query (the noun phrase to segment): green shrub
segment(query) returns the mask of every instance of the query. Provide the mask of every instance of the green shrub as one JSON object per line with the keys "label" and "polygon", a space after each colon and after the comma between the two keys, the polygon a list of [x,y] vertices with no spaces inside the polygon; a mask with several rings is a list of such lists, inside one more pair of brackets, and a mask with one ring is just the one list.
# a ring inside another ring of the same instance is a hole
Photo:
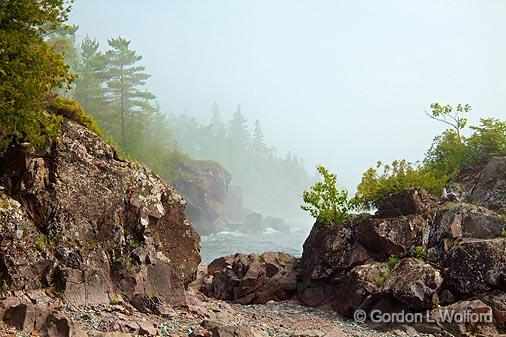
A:
{"label": "green shrub", "polygon": [[506,122],[491,118],[480,119],[480,125],[469,127],[475,132],[467,139],[466,143],[472,158],[473,164],[483,162],[492,157],[497,156],[506,156]]}
{"label": "green shrub", "polygon": [[338,189],[337,184],[337,177],[335,174],[331,174],[327,169],[322,166],[317,166],[317,171],[322,177],[324,181],[317,182],[311,187],[309,191],[304,191],[302,195],[304,203],[301,207],[301,209],[307,211],[318,221],[328,224],[341,224],[343,223],[348,212],[356,208],[354,201],[348,198],[348,191],[344,189]]}
{"label": "green shrub", "polygon": [[37,237],[35,241],[35,245],[38,250],[42,252],[43,251],[44,251],[48,244],[47,236],[41,233],[37,236]]}
{"label": "green shrub", "polygon": [[410,163],[405,160],[397,160],[388,165],[378,161],[376,168],[370,168],[363,174],[361,182],[357,187],[357,192],[355,196],[355,202],[363,209],[371,209],[379,206],[388,195],[410,188],[417,187],[422,187],[434,194],[441,194],[447,179],[446,177],[438,177],[434,171]]}
{"label": "green shrub", "polygon": [[455,107],[435,103],[431,106],[432,114],[427,114],[432,118],[448,125],[449,129],[434,138],[432,145],[426,153],[425,158],[421,164],[412,164],[404,160],[397,161],[384,165],[380,161],[375,168],[369,168],[363,175],[355,197],[356,203],[363,209],[372,209],[379,206],[386,196],[409,188],[420,187],[435,195],[440,195],[448,182],[463,170],[472,166],[483,163],[494,156],[506,156],[506,122],[491,118],[481,120],[479,126],[469,126],[473,133],[468,137],[461,136],[461,131],[467,124],[467,119],[463,116],[472,109],[468,104],[460,104]]}
{"label": "green shrub", "polygon": [[120,303],[119,298],[117,295],[113,294],[110,299],[110,305],[116,305]]}
{"label": "green shrub", "polygon": [[75,100],[60,96],[56,96],[51,100],[49,104],[48,109],[53,114],[62,116],[76,122],[92,131],[101,136],[102,134],[94,118],[90,115],[86,114],[80,104]]}
{"label": "green shrub", "polygon": [[450,129],[435,137],[431,146],[425,155],[424,164],[426,168],[432,170],[437,175],[441,177],[446,177],[446,181],[457,175],[462,169],[471,165],[473,161],[472,155],[465,143],[465,138],[460,136],[453,130]]}
{"label": "green shrub", "polygon": [[424,247],[422,246],[416,246],[415,249],[415,257],[422,260],[425,259],[426,255],[426,251]]}
{"label": "green shrub", "polygon": [[2,2],[0,13],[1,20],[0,40],[0,150],[15,142],[27,142],[34,147],[43,147],[48,139],[55,139],[58,135],[61,118],[45,113],[48,95],[55,89],[68,87],[73,79],[62,55],[55,53],[54,48],[43,39],[54,26],[61,26],[66,20],[70,9],[64,0],[39,1],[31,0],[18,0],[14,1]]}

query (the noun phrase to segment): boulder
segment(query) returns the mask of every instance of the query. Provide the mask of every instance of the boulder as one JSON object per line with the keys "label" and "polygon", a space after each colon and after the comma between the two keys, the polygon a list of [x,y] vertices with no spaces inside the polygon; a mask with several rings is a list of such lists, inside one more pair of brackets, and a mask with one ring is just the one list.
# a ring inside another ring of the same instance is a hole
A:
{"label": "boulder", "polygon": [[368,312],[373,305],[378,301],[381,296],[381,290],[384,283],[389,272],[389,264],[375,262],[354,267],[351,271],[347,273],[346,277],[340,286],[338,287],[333,305],[340,314],[347,317],[352,317],[354,312],[359,309]]}
{"label": "boulder", "polygon": [[279,232],[284,233],[290,233],[290,227],[288,224],[287,225],[283,219],[270,216],[269,216],[264,219],[263,223],[263,227],[266,228],[271,228]]}
{"label": "boulder", "polygon": [[224,215],[224,204],[228,191],[228,187],[232,177],[228,171],[224,169],[221,165],[213,161],[204,161],[192,160],[183,162],[180,168],[184,174],[170,182],[180,194],[184,197],[187,202],[187,213],[199,235],[206,235],[216,233],[220,229],[215,227],[215,222],[220,216]]}
{"label": "boulder", "polygon": [[333,226],[316,222],[303,246],[303,253],[300,263],[300,267],[302,276],[298,286],[298,299],[302,304],[310,306],[316,306],[333,302],[342,281],[346,276],[346,273],[356,266],[364,263],[371,258],[367,251],[356,239],[354,226],[354,222],[359,216],[350,219],[342,226]]}
{"label": "boulder", "polygon": [[11,146],[0,154],[0,184],[4,190],[2,198],[8,201],[0,203],[1,230],[0,239],[0,260],[2,277],[8,290],[51,288],[62,292],[69,303],[80,305],[107,304],[115,292],[121,292],[125,300],[136,305],[139,310],[150,311],[149,303],[156,301],[170,303],[175,299],[179,299],[187,284],[193,280],[200,260],[199,252],[200,248],[199,237],[185,215],[185,201],[174,189],[145,167],[122,159],[115,150],[98,136],[84,127],[69,120],[62,124],[60,138],[44,150],[35,151],[21,145]]}
{"label": "boulder", "polygon": [[430,231],[429,221],[424,216],[418,215],[409,215],[395,218],[382,218],[368,217],[359,222],[356,229],[356,236],[359,243],[366,248],[369,253],[377,259],[383,260],[392,255],[400,257],[404,257],[410,254],[416,246],[426,246]]}
{"label": "boulder", "polygon": [[506,238],[497,238],[495,239],[464,239],[453,246],[446,256],[444,263],[443,277],[448,288],[455,294],[462,296],[468,296],[489,291],[493,289],[505,289],[506,285]]}
{"label": "boulder", "polygon": [[497,336],[498,332],[493,323],[493,317],[492,308],[479,300],[473,300],[469,301],[460,301],[445,307],[440,307],[433,310],[430,313],[431,320],[448,332],[457,337],[465,337],[470,336],[471,331],[472,335],[481,336]]}
{"label": "boulder", "polygon": [[370,258],[369,254],[365,248],[357,241],[354,230],[351,226],[332,226],[316,222],[303,246],[303,253],[300,263],[304,282],[318,280],[322,280],[335,277],[344,276],[346,272],[350,270],[355,266],[363,263]]}
{"label": "boulder", "polygon": [[43,332],[45,336],[50,337],[87,337],[86,333],[83,332],[79,326],[75,324],[67,317],[64,314],[56,312],[58,313],[51,313],[48,317],[43,328]]}
{"label": "boulder", "polygon": [[3,321],[21,331],[29,333],[33,331],[41,331],[49,315],[59,309],[61,305],[60,301],[42,290],[27,290],[22,292],[20,291],[7,296],[0,302],[0,307],[1,317]]}
{"label": "boulder", "polygon": [[247,255],[238,253],[233,256],[222,257],[213,261],[208,267],[208,275],[212,278],[211,289],[207,294],[216,298],[244,304],[255,303],[264,304],[271,300],[275,301],[286,300],[290,298],[295,294],[297,287],[297,274],[296,270],[297,258],[284,253],[273,252],[269,252],[259,255],[253,254]]}
{"label": "boulder", "polygon": [[462,197],[465,201],[482,206],[502,214],[506,213],[506,156],[492,158],[483,166],[474,167],[463,172],[453,180],[450,184],[449,190],[453,191]]}
{"label": "boulder", "polygon": [[439,304],[439,299],[437,294],[443,282],[442,278],[439,271],[430,265],[418,259],[412,258],[407,258],[400,261],[398,265],[392,270],[387,279],[383,288],[383,293],[389,293],[408,310],[419,311],[426,309],[431,309]]}
{"label": "boulder", "polygon": [[378,208],[376,215],[381,218],[405,216],[415,214],[421,214],[431,207],[433,201],[430,197],[427,191],[421,188],[411,188],[390,195],[382,201],[381,205]]}
{"label": "boulder", "polygon": [[492,291],[494,292],[487,293],[479,296],[480,300],[492,308],[493,313],[496,326],[501,329],[506,329],[506,293],[503,291]]}
{"label": "boulder", "polygon": [[265,229],[262,216],[261,214],[253,212],[253,213],[248,214],[244,220],[243,223],[240,228],[240,231],[244,233],[260,233],[264,231]]}
{"label": "boulder", "polygon": [[498,214],[483,207],[465,203],[459,203],[449,202],[436,209],[432,218],[432,222],[429,239],[429,246],[436,245],[444,239],[455,239],[463,237],[468,238],[475,238],[486,239],[500,236],[504,228],[506,228],[506,221]]}

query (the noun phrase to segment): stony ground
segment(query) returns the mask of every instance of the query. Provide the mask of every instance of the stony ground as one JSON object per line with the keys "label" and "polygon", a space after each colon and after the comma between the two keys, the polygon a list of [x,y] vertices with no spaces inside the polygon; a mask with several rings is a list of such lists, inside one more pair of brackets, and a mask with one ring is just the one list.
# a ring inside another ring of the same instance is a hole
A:
{"label": "stony ground", "polygon": [[[164,317],[143,314],[133,311],[127,307],[120,305],[105,306],[100,308],[77,308],[65,307],[61,310],[75,323],[82,327],[89,336],[119,336],[108,332],[120,330],[126,333],[131,325],[137,324],[141,325],[141,333],[147,335],[156,333],[163,336],[178,337],[187,336],[193,332],[202,331],[201,324],[204,319],[224,322],[230,325],[250,327],[254,335],[260,337],[278,336],[283,337],[318,337],[335,328],[339,328],[346,337],[356,337],[429,336],[422,334],[416,335],[398,330],[386,332],[379,332],[368,327],[343,318],[332,311],[322,308],[315,308],[305,307],[291,301],[275,303],[269,303],[265,305],[248,305],[230,304],[216,300],[206,300],[206,302],[198,302],[185,309],[175,309],[164,314]],[[0,327],[0,336],[28,336],[4,325]]]}

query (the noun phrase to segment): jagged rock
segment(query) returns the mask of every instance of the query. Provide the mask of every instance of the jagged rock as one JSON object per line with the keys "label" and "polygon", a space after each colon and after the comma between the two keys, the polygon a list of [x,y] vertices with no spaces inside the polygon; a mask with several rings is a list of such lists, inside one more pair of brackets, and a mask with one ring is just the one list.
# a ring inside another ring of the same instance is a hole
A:
{"label": "jagged rock", "polygon": [[364,248],[373,256],[378,259],[386,259],[391,255],[395,255],[401,257],[407,256],[415,246],[425,246],[429,236],[430,228],[428,221],[425,217],[418,215],[409,215],[407,216],[392,218],[376,218],[370,217],[364,219],[358,223],[356,231],[357,239]]}
{"label": "jagged rock", "polygon": [[79,326],[70,321],[66,316],[60,313],[52,313],[48,316],[43,329],[44,335],[48,337],[86,337],[87,335],[81,330]]}
{"label": "jagged rock", "polygon": [[40,232],[31,220],[29,216],[19,202],[0,191],[0,279],[4,288],[7,287],[12,290],[25,289],[35,289],[44,287],[48,281],[46,277],[48,272],[52,267],[56,260],[46,249],[47,241],[46,237]]}
{"label": "jagged rock", "polygon": [[448,253],[444,262],[444,266],[443,277],[449,289],[457,295],[471,295],[488,291],[492,289],[504,289],[506,286],[506,238],[498,238],[494,239],[464,239],[460,242],[456,243]]}
{"label": "jagged rock", "polygon": [[26,291],[19,291],[5,297],[0,303],[0,315],[3,321],[21,331],[24,331],[30,333],[35,330],[37,331],[41,331],[49,315],[60,307],[60,301],[42,290],[30,290]]}
{"label": "jagged rock", "polygon": [[506,329],[506,293],[502,291],[495,291],[479,296],[480,300],[485,303],[491,307],[493,312],[496,326],[501,329]]}
{"label": "jagged rock", "polygon": [[[459,337],[467,337],[471,335],[468,333],[472,331],[473,335],[480,336],[495,336],[499,334],[493,323],[493,313],[491,307],[479,300],[473,300],[471,301],[461,301],[448,306],[435,309],[430,313],[432,321],[437,322],[437,325],[443,328],[454,336]],[[470,314],[483,315],[480,317],[476,317],[476,321]],[[463,318],[461,319],[455,318],[459,316]]]}
{"label": "jagged rock", "polygon": [[494,157],[487,162],[484,166],[470,169],[457,176],[450,184],[450,189],[463,197],[465,201],[488,208],[499,213],[506,213],[506,157]]}
{"label": "jagged rock", "polygon": [[279,232],[284,233],[290,233],[290,227],[288,224],[287,225],[283,219],[270,216],[269,216],[264,219],[263,226],[265,228],[271,228]]}
{"label": "jagged rock", "polygon": [[313,227],[310,234],[304,243],[303,248],[303,254],[300,262],[304,280],[318,280],[325,279],[349,270],[355,266],[363,263],[370,258],[368,252],[357,242],[353,229],[345,226],[332,226],[320,223],[316,223]]}
{"label": "jagged rock", "polygon": [[351,317],[356,310],[360,309],[367,312],[378,300],[381,294],[381,290],[390,267],[385,263],[381,263],[375,262],[354,267],[351,271],[347,273],[346,277],[337,290],[334,302],[334,306],[340,314],[347,317]]}
{"label": "jagged rock", "polygon": [[444,239],[456,239],[461,237],[487,239],[496,237],[501,235],[502,230],[506,227],[506,221],[496,213],[485,208],[465,203],[452,203],[445,203],[435,211],[433,217],[433,222],[429,239],[429,245],[433,246]]}
{"label": "jagged rock", "polygon": [[320,223],[315,223],[310,234],[304,243],[302,257],[300,263],[300,267],[302,274],[302,279],[298,286],[298,298],[301,303],[311,306],[316,306],[333,301],[338,288],[337,284],[345,277],[346,273],[355,266],[363,263],[370,259],[369,254],[361,244],[357,242],[354,228],[352,227],[355,217],[343,226],[332,226]]}
{"label": "jagged rock", "polygon": [[216,233],[218,229],[214,225],[215,221],[224,214],[224,205],[228,190],[228,185],[233,177],[219,164],[212,161],[201,161],[193,160],[191,161],[185,161],[180,168],[184,174],[170,182],[176,189],[176,190],[183,195],[188,204],[187,213],[197,231],[201,235],[206,235]]}
{"label": "jagged rock", "polygon": [[427,192],[421,188],[411,188],[391,195],[386,198],[379,207],[377,212],[377,216],[383,218],[405,216],[415,214],[421,214],[427,210],[432,204],[432,200]]}
{"label": "jagged rock", "polygon": [[406,308],[410,310],[417,311],[425,309],[430,309],[439,304],[439,299],[437,293],[443,282],[440,272],[430,265],[420,260],[413,258],[407,258],[402,260],[390,273],[383,288],[383,293],[389,293]]}
{"label": "jagged rock", "polygon": [[208,274],[212,279],[212,290],[207,294],[219,299],[228,300],[243,304],[256,303],[264,304],[271,300],[277,301],[290,299],[294,294],[297,288],[297,273],[295,270],[297,259],[290,255],[284,253],[272,252],[268,252],[260,255],[252,254],[248,255],[240,254],[220,258],[213,261],[208,267]]}
{"label": "jagged rock", "polygon": [[119,158],[115,150],[94,133],[72,121],[64,121],[59,140],[43,151],[33,151],[20,145],[12,146],[0,154],[0,184],[5,189],[0,209],[1,225],[0,242],[0,270],[7,290],[36,289],[50,286],[62,292],[70,303],[81,305],[107,304],[115,292],[122,292],[125,300],[143,311],[152,311],[152,302],[172,303],[181,301],[185,286],[193,280],[199,261],[199,237],[185,216],[185,202],[173,189],[145,167]]}
{"label": "jagged rock", "polygon": [[258,213],[253,212],[253,213],[248,214],[244,220],[242,225],[240,227],[240,231],[244,233],[260,233],[265,230],[262,215]]}

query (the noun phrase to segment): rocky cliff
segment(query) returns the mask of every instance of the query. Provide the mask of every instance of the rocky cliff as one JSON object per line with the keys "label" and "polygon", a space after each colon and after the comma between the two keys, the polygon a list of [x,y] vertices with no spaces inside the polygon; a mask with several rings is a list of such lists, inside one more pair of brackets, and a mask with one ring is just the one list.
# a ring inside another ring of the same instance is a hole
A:
{"label": "rocky cliff", "polygon": [[367,315],[374,310],[385,312],[426,312],[428,316],[437,319],[443,310],[464,313],[493,313],[494,322],[439,322],[438,327],[418,324],[417,328],[440,332],[441,328],[453,336],[466,336],[470,333],[491,336],[506,327],[506,222],[504,215],[504,203],[506,158],[493,158],[486,164],[457,177],[451,184],[452,191],[458,191],[445,199],[431,197],[422,189],[411,189],[395,194],[386,199],[375,215],[362,214],[350,217],[343,226],[332,226],[316,223],[306,241],[300,264],[301,274],[298,296],[301,302],[309,306],[330,305],[343,315],[351,318],[356,310],[363,310]]}
{"label": "rocky cliff", "polygon": [[229,183],[232,177],[222,166],[212,161],[203,161],[189,160],[180,168],[183,173],[180,177],[171,181],[171,183],[184,197],[188,204],[187,213],[199,234],[206,235],[218,231],[214,222],[225,213],[225,201],[227,196]]}
{"label": "rocky cliff", "polygon": [[65,304],[78,306],[108,304],[112,302],[128,303],[142,312],[162,312],[165,304],[181,304],[184,300],[184,288],[194,278],[199,260],[200,243],[198,235],[185,215],[185,201],[169,186],[147,168],[119,157],[116,151],[93,132],[71,121],[64,121],[59,140],[49,145],[45,150],[35,151],[22,144],[9,147],[0,156],[0,275],[2,282],[2,298],[22,298],[14,291],[21,291],[25,294],[42,290],[52,298],[61,298]]}

